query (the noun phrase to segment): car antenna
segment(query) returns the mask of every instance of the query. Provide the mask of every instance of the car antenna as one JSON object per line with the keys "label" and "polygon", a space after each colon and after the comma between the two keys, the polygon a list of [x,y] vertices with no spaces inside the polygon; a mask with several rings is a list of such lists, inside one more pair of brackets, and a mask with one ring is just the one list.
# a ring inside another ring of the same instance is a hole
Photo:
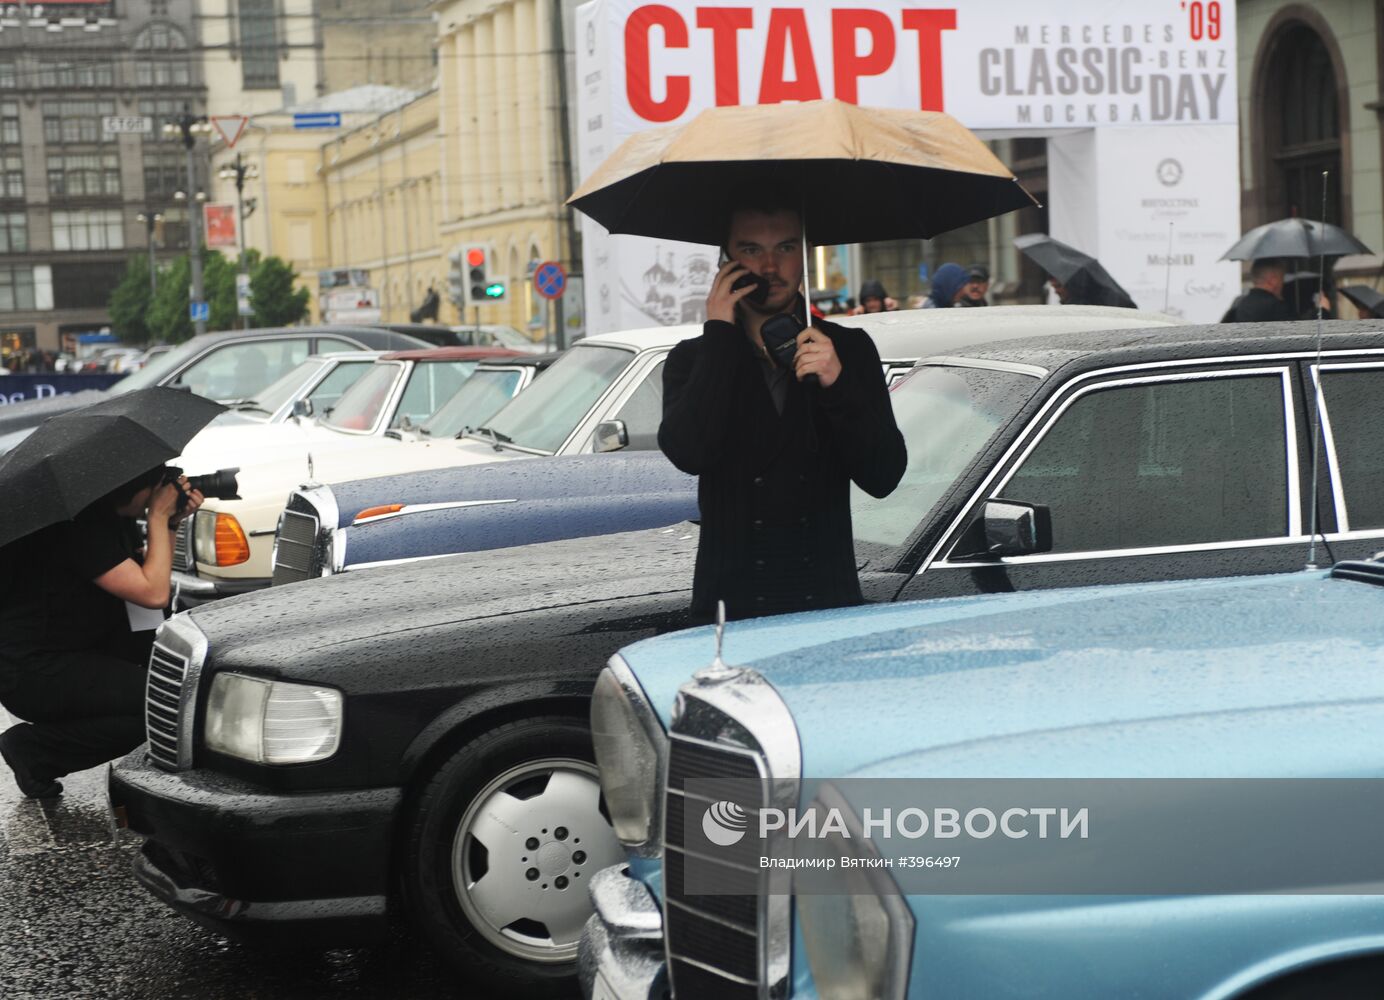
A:
{"label": "car antenna", "polygon": [[1163,313],[1166,314],[1169,308],[1171,264],[1172,256],[1174,222],[1169,220],[1169,230],[1168,247],[1165,262],[1165,291],[1163,307]]}
{"label": "car antenna", "polygon": [[[1321,367],[1323,332],[1323,304],[1325,277],[1325,224],[1329,170],[1322,170],[1322,206],[1319,257],[1319,285],[1317,295],[1316,328],[1316,358],[1312,371],[1311,381],[1313,398],[1311,427],[1312,435],[1312,458],[1310,484],[1309,519],[1309,550],[1305,570],[1312,571],[1319,569],[1316,562],[1316,545],[1318,530],[1318,486],[1320,454],[1319,446],[1321,413]],[[1309,224],[1307,230],[1310,236],[1311,229]]]}

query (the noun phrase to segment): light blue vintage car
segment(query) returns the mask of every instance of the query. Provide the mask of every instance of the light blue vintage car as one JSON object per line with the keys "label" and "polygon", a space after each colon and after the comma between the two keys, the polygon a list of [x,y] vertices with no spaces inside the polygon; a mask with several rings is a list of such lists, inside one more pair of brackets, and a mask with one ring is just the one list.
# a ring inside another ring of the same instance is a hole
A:
{"label": "light blue vintage car", "polygon": [[731,623],[720,655],[709,627],[652,638],[622,649],[597,681],[592,717],[603,790],[629,864],[600,872],[590,887],[596,910],[582,939],[581,970],[585,995],[603,1000],[816,998],[874,1000],[982,998],[1300,998],[1384,996],[1384,895],[899,895],[890,872],[876,872],[877,894],[694,896],[684,893],[683,782],[758,771],[803,809],[811,778],[1384,778],[1384,562],[1359,562],[1280,576],[1123,585],[877,606]]}

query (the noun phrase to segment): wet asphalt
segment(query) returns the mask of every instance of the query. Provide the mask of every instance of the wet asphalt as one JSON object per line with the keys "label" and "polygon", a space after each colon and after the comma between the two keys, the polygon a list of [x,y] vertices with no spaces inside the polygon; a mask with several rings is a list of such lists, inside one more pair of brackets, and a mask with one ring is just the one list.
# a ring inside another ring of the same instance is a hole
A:
{"label": "wet asphalt", "polygon": [[[367,1000],[490,1000],[489,991],[470,989],[403,931],[376,948],[271,955],[233,943],[172,912],[140,887],[130,871],[140,838],[115,828],[109,812],[103,767],[64,778],[65,795],[44,804],[21,797],[7,768],[0,762],[0,1000]],[[15,722],[0,708],[0,732]]]}

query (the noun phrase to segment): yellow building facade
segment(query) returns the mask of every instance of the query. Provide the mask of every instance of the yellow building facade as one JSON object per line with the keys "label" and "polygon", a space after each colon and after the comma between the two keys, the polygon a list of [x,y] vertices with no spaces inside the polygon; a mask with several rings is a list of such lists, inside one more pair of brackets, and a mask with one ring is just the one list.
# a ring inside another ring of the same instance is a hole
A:
{"label": "yellow building facade", "polygon": [[467,243],[485,243],[494,250],[492,270],[508,277],[509,302],[482,308],[482,322],[504,322],[539,336],[556,321],[532,290],[531,269],[543,261],[559,261],[570,273],[581,268],[574,258],[566,198],[570,192],[570,166],[561,75],[564,71],[560,4],[555,0],[438,0],[430,6],[438,25],[439,133],[441,142],[440,233],[445,253]]}
{"label": "yellow building facade", "polygon": [[[430,287],[446,300],[448,266],[440,232],[442,175],[437,90],[431,90],[413,101],[342,134],[320,146],[318,168],[327,261],[324,267],[366,270],[379,296],[382,318],[386,322],[408,322],[410,312],[422,304]],[[445,303],[438,319],[448,323],[456,320]]]}

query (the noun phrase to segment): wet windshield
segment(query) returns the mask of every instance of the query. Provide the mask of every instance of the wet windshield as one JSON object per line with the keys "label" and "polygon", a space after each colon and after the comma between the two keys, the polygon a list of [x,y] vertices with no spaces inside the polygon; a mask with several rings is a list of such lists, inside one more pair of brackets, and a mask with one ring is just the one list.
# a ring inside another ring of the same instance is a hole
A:
{"label": "wet windshield", "polygon": [[514,370],[494,370],[478,368],[456,394],[419,428],[420,433],[434,437],[455,437],[464,430],[485,425],[494,414],[513,397],[521,378],[521,372]]}
{"label": "wet windshield", "polygon": [[[493,431],[500,440],[508,440],[522,448],[553,454],[571,434],[581,420],[636,356],[633,351],[619,347],[590,344],[575,347],[553,364],[547,373],[500,410],[484,426]],[[477,432],[476,437],[490,442],[490,435]]]}
{"label": "wet windshield", "polygon": [[254,404],[250,414],[261,412],[271,414],[294,398],[313,373],[321,366],[322,362],[313,360],[303,362],[260,392],[255,394],[254,399],[246,402]]}
{"label": "wet windshield", "polygon": [[907,443],[908,463],[901,483],[886,499],[875,499],[852,485],[852,519],[858,557],[876,559],[901,546],[919,525],[929,519],[939,500],[963,472],[976,460],[995,433],[1017,413],[1040,384],[1033,376],[975,368],[930,366],[917,369],[890,392],[897,423]]}
{"label": "wet windshield", "polygon": [[374,427],[403,369],[402,363],[386,362],[376,364],[349,389],[343,394],[335,406],[321,419],[323,424],[342,430],[365,431]]}
{"label": "wet windshield", "polygon": [[118,394],[159,384],[166,374],[182,366],[202,350],[205,344],[191,339],[156,357],[143,368],[127,376],[114,384],[108,391],[112,394]]}

